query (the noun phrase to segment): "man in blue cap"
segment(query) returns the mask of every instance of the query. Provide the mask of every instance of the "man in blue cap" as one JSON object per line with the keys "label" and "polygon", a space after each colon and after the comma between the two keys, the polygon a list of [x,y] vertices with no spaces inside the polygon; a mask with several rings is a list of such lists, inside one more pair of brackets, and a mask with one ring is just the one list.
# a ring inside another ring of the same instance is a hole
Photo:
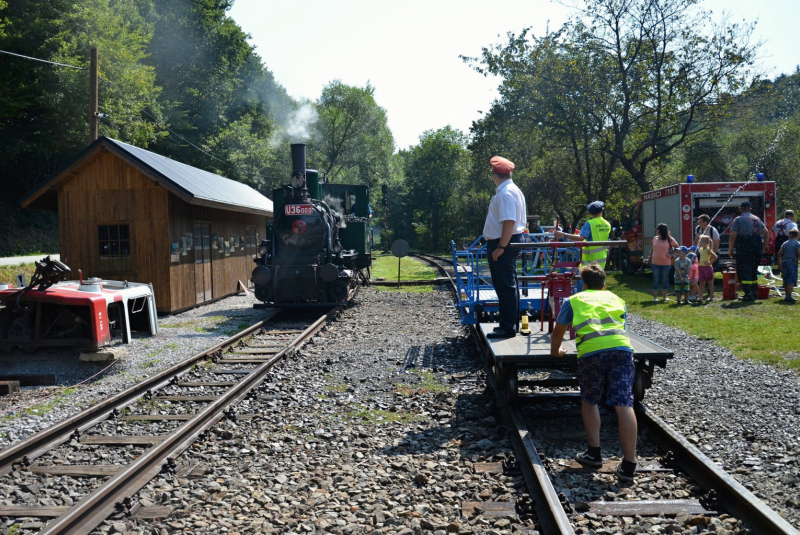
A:
{"label": "man in blue cap", "polygon": [[[565,238],[571,241],[609,241],[612,228],[610,223],[603,218],[604,201],[596,201],[589,204],[586,209],[590,216],[578,235],[569,234],[559,231],[554,232],[556,238]],[[606,262],[608,254],[608,247],[588,247],[583,248],[581,265],[585,266],[595,262],[601,269],[605,270]]]}

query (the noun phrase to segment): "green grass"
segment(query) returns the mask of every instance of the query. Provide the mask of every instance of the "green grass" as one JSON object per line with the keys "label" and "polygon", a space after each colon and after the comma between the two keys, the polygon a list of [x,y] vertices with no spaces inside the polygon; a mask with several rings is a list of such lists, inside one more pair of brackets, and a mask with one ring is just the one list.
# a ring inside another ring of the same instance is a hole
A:
{"label": "green grass", "polygon": [[410,372],[422,377],[422,383],[414,385],[398,384],[395,391],[405,396],[409,396],[425,392],[434,392],[436,393],[449,391],[448,387],[441,382],[438,376],[431,371],[414,371]]}
{"label": "green grass", "polygon": [[[436,273],[434,269],[428,265],[414,258],[406,257],[400,260],[400,273],[401,287],[391,286],[374,286],[375,290],[382,291],[395,292],[399,291],[411,293],[430,293],[434,291],[432,285],[425,285],[403,286],[401,281],[416,280],[431,280],[436,278]],[[371,270],[373,280],[380,278],[396,282],[398,277],[398,259],[390,255],[376,257]]]}
{"label": "green grass", "polygon": [[625,300],[628,310],[645,318],[658,321],[685,331],[700,338],[713,340],[718,344],[729,349],[738,357],[800,371],[800,350],[797,343],[797,323],[800,318],[800,307],[785,304],[782,299],[772,298],[754,303],[734,301],[720,301],[722,294],[720,280],[716,284],[715,301],[704,305],[677,305],[674,301],[665,303],[652,301],[652,280],[649,276],[639,277],[612,274],[606,279],[607,288]]}
{"label": "green grass", "polygon": [[[434,269],[428,265],[416,259],[409,257],[405,257],[400,260],[400,280],[431,280],[436,278],[436,273]],[[398,258],[388,255],[377,257],[372,266],[371,271],[373,279],[382,278],[391,281],[397,281],[398,271]]]}
{"label": "green grass", "polygon": [[63,401],[72,394],[77,392],[77,388],[69,387],[64,389],[46,401],[28,407],[11,415],[3,416],[0,420],[4,422],[13,420],[24,414],[27,415],[36,415],[41,416],[48,412]]}
{"label": "green grass", "polygon": [[26,263],[24,264],[11,266],[5,265],[0,267],[0,283],[10,283],[12,287],[16,287],[16,283],[15,276],[18,274],[24,274],[27,282],[29,282],[36,269],[34,263]]}

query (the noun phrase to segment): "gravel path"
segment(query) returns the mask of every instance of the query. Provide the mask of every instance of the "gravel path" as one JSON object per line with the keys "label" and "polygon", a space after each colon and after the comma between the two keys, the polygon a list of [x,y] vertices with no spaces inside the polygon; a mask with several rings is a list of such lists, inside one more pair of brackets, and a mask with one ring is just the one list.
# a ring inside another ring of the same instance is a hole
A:
{"label": "gravel path", "polygon": [[796,373],[738,359],[729,351],[714,344],[661,324],[630,315],[629,328],[638,334],[674,351],[676,356],[663,371],[657,367],[652,389],[648,390],[644,402],[757,496],[787,519],[795,528],[800,528],[800,379]]}
{"label": "gravel path", "polygon": [[19,350],[0,354],[0,367],[4,374],[55,374],[57,388],[25,388],[19,395],[0,397],[0,448],[22,439],[71,415],[79,409],[112,395],[154,374],[217,344],[258,321],[270,317],[276,310],[256,310],[251,306],[258,301],[251,296],[235,296],[179,314],[159,318],[159,333],[155,336],[138,336],[129,344],[121,344],[125,354],[109,368],[86,384],[73,388],[63,389],[85,380],[102,371],[108,364],[82,362],[78,358],[79,352],[72,350],[41,350],[34,353],[26,353]]}

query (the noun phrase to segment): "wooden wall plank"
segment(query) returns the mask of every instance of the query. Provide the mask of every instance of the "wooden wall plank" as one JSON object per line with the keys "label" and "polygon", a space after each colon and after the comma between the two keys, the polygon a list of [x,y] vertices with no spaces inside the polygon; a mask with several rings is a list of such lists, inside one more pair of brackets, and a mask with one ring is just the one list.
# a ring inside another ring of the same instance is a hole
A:
{"label": "wooden wall plank", "polygon": [[[246,250],[238,245],[226,256],[223,243],[236,236],[245,237],[246,226],[255,226],[261,237],[265,235],[267,217],[191,205],[171,194],[137,169],[109,152],[100,151],[92,161],[79,168],[59,193],[59,230],[62,260],[72,268],[76,279],[78,269],[82,270],[84,278],[94,276],[116,280],[153,283],[159,312],[168,313],[193,307],[196,300],[194,243],[188,243],[186,255],[180,255],[177,264],[170,261],[171,244],[178,243],[193,232],[195,222],[210,223],[212,235],[216,234],[224,249],[212,248],[212,294],[214,299],[238,293],[238,280],[247,284],[254,266],[251,255],[257,253],[255,249]],[[131,269],[125,273],[109,273],[100,271],[98,224],[129,224],[131,235]]]}

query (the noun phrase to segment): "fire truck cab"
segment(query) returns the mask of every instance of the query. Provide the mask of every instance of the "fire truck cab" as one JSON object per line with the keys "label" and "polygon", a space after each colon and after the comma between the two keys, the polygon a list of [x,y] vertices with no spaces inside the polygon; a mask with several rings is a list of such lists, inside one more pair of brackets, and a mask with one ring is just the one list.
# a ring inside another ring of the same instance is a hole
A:
{"label": "fire truck cab", "polygon": [[728,246],[731,224],[738,215],[741,202],[750,200],[752,213],[760,218],[770,232],[770,253],[774,252],[775,235],[771,230],[777,220],[776,195],[775,182],[760,180],[751,182],[701,183],[687,182],[643,193],[641,198],[624,214],[622,225],[627,246],[621,250],[621,269],[626,273],[633,273],[644,265],[644,261],[649,257],[656,226],[661,223],[667,224],[673,237],[680,245],[691,246],[694,240],[694,231],[698,224],[698,217],[706,213],[711,219],[710,223],[720,234],[719,267],[733,262],[728,255]]}

